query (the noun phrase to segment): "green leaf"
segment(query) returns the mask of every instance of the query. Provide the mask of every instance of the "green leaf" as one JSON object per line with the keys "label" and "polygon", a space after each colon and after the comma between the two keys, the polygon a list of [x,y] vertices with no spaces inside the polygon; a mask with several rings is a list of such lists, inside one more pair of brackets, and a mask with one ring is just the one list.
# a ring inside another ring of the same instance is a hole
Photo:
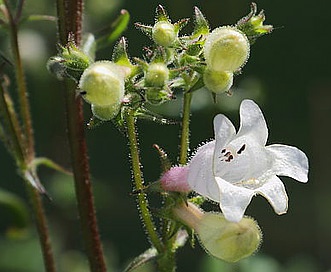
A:
{"label": "green leaf", "polygon": [[[7,191],[0,189],[0,207],[2,220],[1,221],[1,228],[5,228],[8,236],[13,237],[18,237],[24,234],[29,222],[29,212],[26,203],[24,203],[22,199],[15,195]],[[9,220],[5,222],[3,219],[5,218]]]}
{"label": "green leaf", "polygon": [[37,157],[31,162],[30,167],[32,167],[32,169],[36,171],[39,166],[42,165],[52,169],[68,175],[72,175],[72,172],[69,171],[65,169],[61,166],[50,159],[45,157]]}
{"label": "green leaf", "polygon": [[107,28],[103,31],[102,32],[101,36],[96,40],[97,44],[97,49],[101,49],[109,46],[117,40],[122,34],[126,29],[128,25],[130,19],[130,15],[128,11],[123,9],[122,11],[121,9],[121,13],[113,23]]}

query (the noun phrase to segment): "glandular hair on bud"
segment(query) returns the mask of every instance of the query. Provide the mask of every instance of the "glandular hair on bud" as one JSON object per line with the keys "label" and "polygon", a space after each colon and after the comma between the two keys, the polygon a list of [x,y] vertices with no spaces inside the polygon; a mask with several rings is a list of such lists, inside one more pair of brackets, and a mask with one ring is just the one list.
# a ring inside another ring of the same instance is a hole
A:
{"label": "glandular hair on bud", "polygon": [[238,223],[227,221],[223,215],[212,213],[205,213],[199,224],[197,226],[196,231],[202,245],[208,253],[218,258],[228,262],[236,262],[243,258],[250,256],[258,249],[262,239],[262,233],[257,223],[251,218],[245,217],[240,221]]}
{"label": "glandular hair on bud", "polygon": [[162,46],[167,47],[171,46],[177,38],[177,34],[175,30],[174,25],[167,21],[159,21],[153,26],[152,31],[152,38],[155,43]]}
{"label": "glandular hair on bud", "polygon": [[114,118],[119,112],[120,108],[120,104],[118,104],[107,106],[97,106],[93,104],[92,103],[91,108],[92,112],[94,116],[103,121],[108,121]]}
{"label": "glandular hair on bud", "polygon": [[217,94],[220,94],[229,91],[233,83],[233,74],[232,72],[218,71],[212,70],[207,67],[204,72],[203,77],[204,83],[206,88],[211,91]]}
{"label": "glandular hair on bud", "polygon": [[207,65],[210,69],[218,71],[224,71],[233,72],[237,70],[243,66],[247,60],[249,56],[250,49],[250,45],[248,39],[245,34],[236,28],[232,27],[225,26],[214,29],[207,37],[204,46],[204,54]]}
{"label": "glandular hair on bud", "polygon": [[148,67],[145,73],[145,79],[144,77],[146,87],[163,87],[168,79],[169,79],[169,70],[165,64],[163,63],[153,63],[148,66]]}
{"label": "glandular hair on bud", "polygon": [[114,107],[120,104],[124,96],[124,76],[122,68],[114,63],[109,61],[98,61],[89,66],[84,72],[81,77],[79,83],[79,88],[81,91],[83,97],[87,102],[96,106],[104,107],[106,106],[110,107]]}

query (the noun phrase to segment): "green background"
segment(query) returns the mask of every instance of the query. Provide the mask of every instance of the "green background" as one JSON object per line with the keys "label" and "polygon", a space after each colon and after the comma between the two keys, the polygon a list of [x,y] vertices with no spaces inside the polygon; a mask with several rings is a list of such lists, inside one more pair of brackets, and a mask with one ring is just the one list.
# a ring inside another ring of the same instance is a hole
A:
{"label": "green background", "polygon": [[[219,97],[219,103],[214,105],[208,93],[202,91],[196,94],[192,114],[191,147],[193,151],[201,142],[213,138],[212,119],[215,114],[223,112],[238,125],[238,104],[244,98],[251,98],[258,102],[265,115],[270,130],[269,143],[282,143],[297,146],[308,155],[310,162],[309,183],[301,184],[288,178],[283,178],[289,197],[289,212],[285,215],[277,216],[264,198],[258,197],[254,198],[246,213],[257,220],[265,236],[260,251],[255,256],[236,265],[226,265],[213,259],[209,259],[197,243],[193,250],[188,244],[178,252],[178,271],[326,271],[331,268],[330,254],[331,250],[331,183],[330,178],[331,156],[331,84],[329,63],[331,59],[330,48],[330,1],[257,1],[259,10],[264,9],[267,17],[266,23],[276,26],[273,33],[260,39],[252,46],[250,58],[241,75],[235,78],[233,97]],[[131,176],[126,138],[108,122],[100,127],[86,131],[100,230],[111,271],[120,271],[130,259],[143,252],[148,246],[139,218],[134,197],[130,193],[132,189]],[[56,25],[51,22],[26,23],[21,30],[21,49],[25,57],[25,66],[34,123],[37,153],[41,156],[47,156],[69,169],[70,163],[65,131],[65,117],[63,93],[58,82],[47,72],[45,65],[48,58],[56,53]],[[155,7],[159,4],[164,5],[173,21],[192,16],[194,6],[198,6],[210,22],[211,28],[233,24],[249,12],[249,1],[230,0],[178,1],[86,1],[84,30],[90,32],[95,32],[111,22],[123,7],[131,13],[131,24],[124,34],[128,39],[130,56],[141,56],[141,48],[151,43],[149,39],[133,27],[134,22],[153,24]],[[80,250],[82,242],[80,236],[71,178],[41,168],[40,174],[42,181],[54,200],[45,202],[60,271],[86,271],[87,264]],[[33,224],[29,225],[22,238],[10,239],[5,235],[6,228],[15,219],[6,209],[0,208],[0,271],[42,271],[42,260]],[[171,159],[175,162],[178,154],[178,125],[160,125],[142,120],[139,124],[140,145],[144,174],[147,183],[158,179],[160,171],[158,157],[152,146],[155,142],[167,151]],[[23,184],[18,176],[12,159],[1,144],[0,149],[0,187],[16,194],[27,202]],[[55,5],[53,1],[27,0],[24,14],[42,14],[55,15]],[[179,117],[178,106],[160,108],[161,113],[175,119]],[[1,51],[8,52],[8,43],[5,33],[0,31]],[[97,59],[111,58],[112,50],[107,48],[98,54]],[[86,122],[92,114],[86,105]],[[190,30],[188,26],[183,32]]]}

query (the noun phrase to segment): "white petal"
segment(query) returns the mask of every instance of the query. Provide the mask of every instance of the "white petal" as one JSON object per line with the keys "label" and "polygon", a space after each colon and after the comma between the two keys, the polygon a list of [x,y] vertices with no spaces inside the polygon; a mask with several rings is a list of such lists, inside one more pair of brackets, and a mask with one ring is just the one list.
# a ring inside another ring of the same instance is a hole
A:
{"label": "white petal", "polygon": [[235,134],[236,133],[235,128],[231,122],[227,117],[222,114],[219,114],[215,116],[214,121],[214,129],[216,144],[216,148],[223,148],[231,139]]}
{"label": "white petal", "polygon": [[255,102],[251,100],[243,100],[240,106],[240,126],[237,137],[244,136],[249,134],[256,139],[257,142],[261,145],[265,145],[267,140],[268,135],[268,131],[265,119],[261,110]]}
{"label": "white petal", "polygon": [[215,140],[205,144],[199,148],[196,153],[191,160],[189,164],[188,182],[191,189],[202,195],[207,197],[215,201],[219,201],[219,190],[216,182],[214,177],[213,168],[213,156],[215,145]]}
{"label": "white petal", "polygon": [[220,202],[220,207],[225,217],[228,221],[235,222],[239,222],[242,218],[246,209],[252,198],[255,193],[254,191],[243,187],[235,186],[216,176],[215,178],[219,187],[220,193],[220,197],[219,204]]}
{"label": "white petal", "polygon": [[257,190],[257,192],[265,197],[272,206],[274,210],[277,214],[281,214],[286,213],[288,206],[288,199],[286,191],[283,182],[276,176],[274,176],[268,180],[264,185]]}
{"label": "white petal", "polygon": [[273,172],[277,175],[290,177],[304,183],[308,181],[308,159],[304,152],[295,147],[285,145],[275,144],[266,147],[271,153],[274,157],[274,163],[271,170]]}

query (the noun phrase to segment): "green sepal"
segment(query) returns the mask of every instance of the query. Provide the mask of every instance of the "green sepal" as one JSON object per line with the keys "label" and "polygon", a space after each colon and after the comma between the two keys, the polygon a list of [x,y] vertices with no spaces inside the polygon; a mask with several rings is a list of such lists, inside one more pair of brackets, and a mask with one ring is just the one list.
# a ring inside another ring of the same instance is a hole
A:
{"label": "green sepal", "polygon": [[193,38],[198,38],[202,35],[207,35],[209,32],[209,24],[207,20],[202,13],[198,7],[194,7],[194,28],[193,32],[191,36]]}
{"label": "green sepal", "polygon": [[156,9],[156,14],[155,16],[156,22],[162,21],[166,21],[170,23],[171,23],[171,22],[167,13],[165,9],[162,5],[158,5]]}
{"label": "green sepal", "polygon": [[187,25],[190,20],[189,18],[184,18],[178,21],[179,22],[174,23],[174,27],[176,32],[177,33],[183,28]]}
{"label": "green sepal", "polygon": [[170,169],[172,165],[172,164],[167,154],[164,149],[159,146],[160,145],[154,144],[153,146],[156,150],[158,153],[160,160],[161,164],[161,168],[162,172],[164,172]]}
{"label": "green sepal", "polygon": [[128,11],[124,9],[122,9],[120,14],[111,25],[103,30],[99,36],[96,41],[98,50],[105,48],[113,44],[122,34],[127,28],[130,20],[130,15]]}
{"label": "green sepal", "polygon": [[265,20],[265,15],[263,10],[261,10],[259,14],[255,14],[257,13],[257,6],[255,2],[251,3],[251,10],[249,14],[241,19],[237,22],[236,27],[240,30],[245,33],[249,40],[251,44],[255,42],[258,37],[271,33],[273,29],[273,25],[262,25]]}
{"label": "green sepal", "polygon": [[141,31],[150,38],[152,38],[152,28],[154,27],[147,25],[145,25],[140,23],[136,23],[134,24],[137,29]]}
{"label": "green sepal", "polygon": [[[26,204],[22,199],[15,195],[7,191],[0,189],[0,204],[2,212],[2,216],[5,216],[9,222],[6,222],[6,234],[11,238],[20,237],[25,234],[26,229],[29,223],[29,210]],[[8,216],[5,215],[8,210]],[[4,214],[4,210],[6,213]],[[3,219],[2,227],[3,227]]]}
{"label": "green sepal", "polygon": [[123,66],[127,67],[131,70],[130,74],[132,74],[132,70],[134,69],[134,65],[131,62],[128,55],[127,50],[127,42],[125,38],[123,36],[115,46],[113,50],[112,61],[117,64]]}

